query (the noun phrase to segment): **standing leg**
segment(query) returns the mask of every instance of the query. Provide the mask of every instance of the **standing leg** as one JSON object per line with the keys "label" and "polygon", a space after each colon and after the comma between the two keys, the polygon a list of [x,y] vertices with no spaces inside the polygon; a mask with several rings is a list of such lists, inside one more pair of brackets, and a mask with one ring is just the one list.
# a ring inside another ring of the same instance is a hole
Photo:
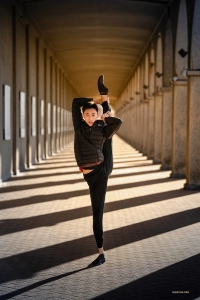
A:
{"label": "standing leg", "polygon": [[108,177],[105,173],[102,165],[93,171],[89,173],[84,175],[84,178],[87,182],[89,187],[92,206],[93,214],[93,226],[94,234],[98,248],[102,248],[103,246],[103,227],[102,223],[104,206],[106,192],[107,186]]}
{"label": "standing leg", "polygon": [[84,175],[84,178],[87,182],[89,187],[93,213],[93,230],[100,256],[91,264],[96,265],[102,264],[105,260],[103,249],[103,215],[105,198],[107,186],[108,177],[104,170],[104,166],[100,165],[98,168],[93,171],[89,173]]}

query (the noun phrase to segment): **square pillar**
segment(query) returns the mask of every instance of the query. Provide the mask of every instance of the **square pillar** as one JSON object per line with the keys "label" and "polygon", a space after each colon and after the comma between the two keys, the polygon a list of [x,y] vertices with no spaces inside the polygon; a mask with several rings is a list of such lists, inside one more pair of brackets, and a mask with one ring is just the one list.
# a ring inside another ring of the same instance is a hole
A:
{"label": "square pillar", "polygon": [[139,106],[139,130],[140,128],[139,133],[139,146],[138,148],[140,152],[143,152],[143,138],[144,122],[144,106],[143,101],[140,101]]}
{"label": "square pillar", "polygon": [[147,155],[148,145],[148,103],[149,103],[147,99],[144,99],[143,102],[143,115],[144,113],[143,120],[143,141],[142,146],[143,144],[142,149],[143,155]]}
{"label": "square pillar", "polygon": [[158,164],[161,163],[161,150],[162,132],[162,93],[156,93],[155,96],[155,108],[154,106],[155,112],[155,119],[154,128],[155,132],[154,137],[154,163]]}
{"label": "square pillar", "polygon": [[162,163],[161,169],[164,170],[170,170],[171,168],[172,145],[172,88],[170,87],[163,87],[162,90],[162,136],[161,157],[161,165]]}
{"label": "square pillar", "polygon": [[147,155],[149,159],[153,159],[154,155],[154,120],[155,122],[154,117],[155,114],[154,109],[154,97],[148,97],[148,103],[149,101],[148,110],[148,142],[147,151]]}
{"label": "square pillar", "polygon": [[130,105],[130,117],[131,115],[130,120],[130,129],[131,135],[130,142],[133,147],[134,143],[134,109],[133,100]]}
{"label": "square pillar", "polygon": [[137,106],[135,102],[133,104],[133,118],[132,116],[133,124],[132,130],[133,134],[133,146],[136,147],[136,140],[137,124]]}
{"label": "square pillar", "polygon": [[187,112],[187,80],[178,80],[173,83],[173,106],[172,104],[173,110],[173,118],[172,141],[172,172],[170,176],[173,178],[185,178],[186,172],[186,144]]}
{"label": "square pillar", "polygon": [[185,189],[192,190],[200,190],[200,157],[199,153],[200,145],[200,103],[199,99],[200,91],[200,71],[188,71],[188,95],[187,102],[188,106],[187,113],[187,151],[186,158],[187,156],[186,163],[186,180]]}
{"label": "square pillar", "polygon": [[141,131],[140,128],[140,105],[137,101],[136,108],[136,149],[139,150],[139,143]]}

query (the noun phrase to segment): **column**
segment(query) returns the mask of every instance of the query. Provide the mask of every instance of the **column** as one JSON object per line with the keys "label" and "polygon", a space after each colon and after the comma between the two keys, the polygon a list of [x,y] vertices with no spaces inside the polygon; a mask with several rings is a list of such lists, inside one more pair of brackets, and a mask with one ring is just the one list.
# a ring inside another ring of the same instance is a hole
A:
{"label": "column", "polygon": [[133,101],[131,101],[130,106],[130,135],[131,133],[130,143],[133,147],[134,145],[134,108]]}
{"label": "column", "polygon": [[155,96],[155,121],[154,128],[155,132],[154,137],[154,163],[158,164],[161,163],[161,149],[162,131],[162,93],[156,93]]}
{"label": "column", "polygon": [[136,109],[136,105],[135,100],[133,100],[132,107],[133,107],[132,110],[133,118],[132,116],[133,120],[132,128],[133,136],[133,141],[132,143],[133,147],[136,147],[136,129],[137,131],[136,126],[137,117],[136,112],[137,112]]}
{"label": "column", "polygon": [[154,108],[154,97],[148,97],[149,104],[148,107],[148,146],[147,155],[149,159],[153,159],[154,155],[154,120],[155,122],[154,115],[155,115]]}
{"label": "column", "polygon": [[139,133],[138,131],[139,135],[139,144],[138,148],[140,152],[143,152],[143,139],[144,123],[144,111],[143,113],[144,106],[143,101],[140,101],[139,104]]}
{"label": "column", "polygon": [[141,133],[140,128],[140,105],[138,101],[136,104],[136,125],[137,123],[136,128],[136,147],[138,151],[139,149],[139,137]]}
{"label": "column", "polygon": [[187,127],[186,120],[187,98],[187,80],[178,80],[173,83],[173,103],[172,108],[173,113],[173,117],[172,125],[173,123],[172,136],[172,170],[171,177],[178,178],[185,178],[186,170],[186,125]]}
{"label": "column", "polygon": [[186,171],[186,180],[185,189],[193,190],[200,189],[200,156],[199,152],[200,146],[200,103],[199,99],[200,91],[200,71],[188,71],[188,89],[187,108],[188,106],[187,113],[187,121],[188,119],[187,128],[187,157],[186,162],[187,160]]}
{"label": "column", "polygon": [[161,169],[164,170],[170,170],[171,168],[172,145],[172,88],[170,87],[163,87],[162,90],[162,119],[163,117],[162,126],[162,138],[161,159],[161,165],[162,163]]}
{"label": "column", "polygon": [[143,120],[143,145],[142,152],[143,150],[143,155],[147,155],[148,147],[148,105],[149,103],[147,99],[144,99],[143,102],[143,115],[144,113]]}

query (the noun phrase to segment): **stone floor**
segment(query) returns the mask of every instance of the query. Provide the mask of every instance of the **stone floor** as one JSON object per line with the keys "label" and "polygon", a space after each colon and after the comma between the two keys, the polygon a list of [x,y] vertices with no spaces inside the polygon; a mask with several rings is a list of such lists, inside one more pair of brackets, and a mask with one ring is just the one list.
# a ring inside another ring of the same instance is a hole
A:
{"label": "stone floor", "polygon": [[200,192],[182,190],[185,180],[169,178],[170,171],[160,171],[160,165],[155,165],[118,137],[114,137],[114,169],[109,181],[105,209],[104,220],[106,263],[100,267],[88,268],[88,264],[97,256],[96,248],[92,230],[92,222],[90,200],[87,185],[78,169],[74,160],[72,144],[61,152],[4,183],[0,190],[0,242],[0,299],[32,299],[36,300],[69,299],[109,299],[139,299],[200,299]]}

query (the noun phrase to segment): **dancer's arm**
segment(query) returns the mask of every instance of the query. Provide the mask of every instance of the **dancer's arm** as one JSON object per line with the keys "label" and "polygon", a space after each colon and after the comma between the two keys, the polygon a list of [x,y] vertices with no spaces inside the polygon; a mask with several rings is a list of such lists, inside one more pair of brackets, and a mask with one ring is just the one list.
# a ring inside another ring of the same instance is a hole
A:
{"label": "dancer's arm", "polygon": [[93,98],[74,98],[72,104],[72,117],[74,129],[76,131],[79,126],[81,125],[82,121],[81,107],[87,103],[93,100]]}
{"label": "dancer's arm", "polygon": [[[108,116],[109,117],[105,117],[105,119],[104,119],[107,125],[104,129],[106,139],[111,139],[113,135],[117,132],[122,124],[122,120],[119,118]],[[107,113],[110,114],[110,112]]]}

